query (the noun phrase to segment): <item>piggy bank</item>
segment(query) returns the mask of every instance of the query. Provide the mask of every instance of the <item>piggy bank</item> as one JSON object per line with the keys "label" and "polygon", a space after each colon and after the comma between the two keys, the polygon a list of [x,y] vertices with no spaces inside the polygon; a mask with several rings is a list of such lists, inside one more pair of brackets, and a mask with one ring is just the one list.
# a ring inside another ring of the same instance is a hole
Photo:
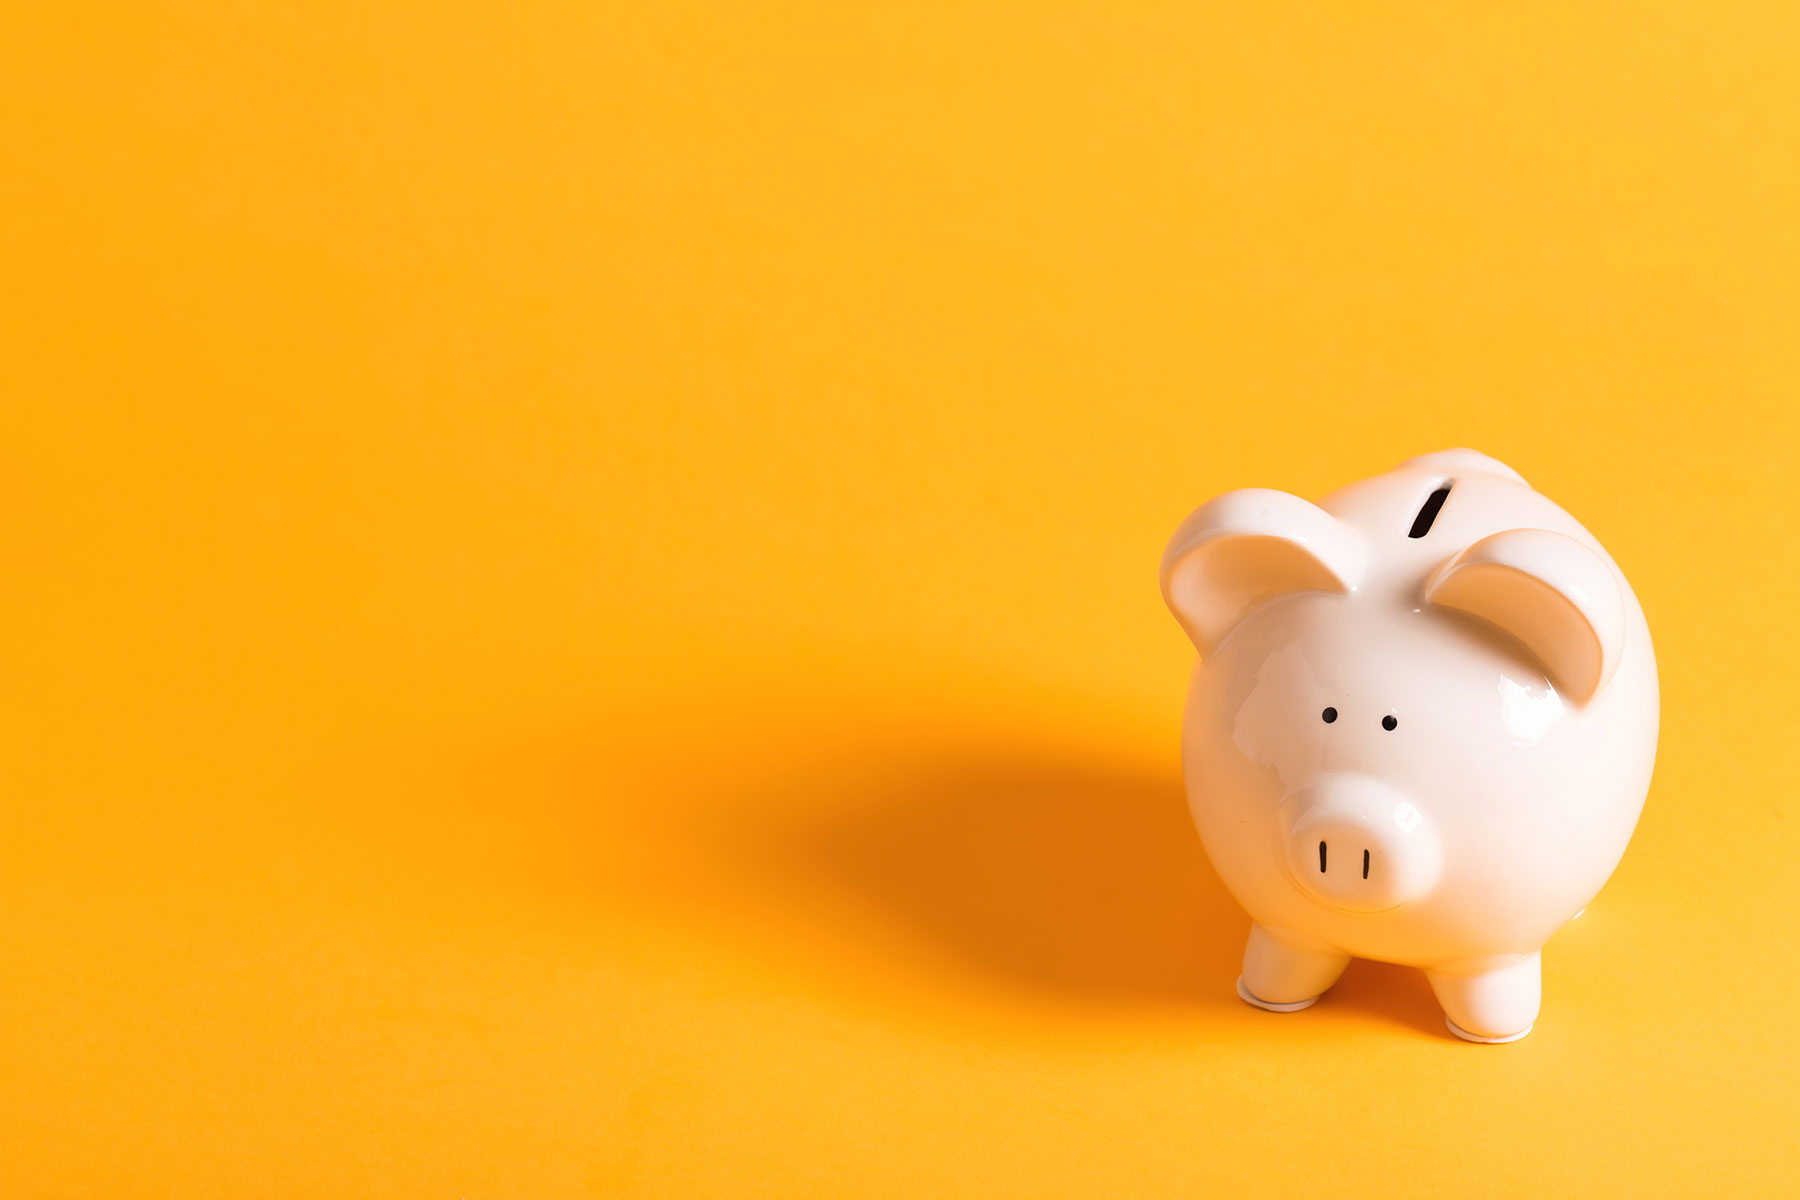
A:
{"label": "piggy bank", "polygon": [[1236,991],[1246,1003],[1281,1013],[1310,1007],[1356,956],[1422,968],[1455,1035],[1473,1042],[1511,1042],[1529,1033],[1540,1011],[1540,948],[1595,897],[1620,860],[1642,809],[1652,772],[1659,721],[1658,679],[1645,615],[1617,565],[1585,528],[1502,463],[1467,449],[1426,455],[1313,502],[1283,492],[1252,488],[1221,495],[1193,513],[1170,540],[1160,571],[1165,600],[1199,651],[1185,712],[1181,759],[1190,808],[1208,857],[1253,922]]}

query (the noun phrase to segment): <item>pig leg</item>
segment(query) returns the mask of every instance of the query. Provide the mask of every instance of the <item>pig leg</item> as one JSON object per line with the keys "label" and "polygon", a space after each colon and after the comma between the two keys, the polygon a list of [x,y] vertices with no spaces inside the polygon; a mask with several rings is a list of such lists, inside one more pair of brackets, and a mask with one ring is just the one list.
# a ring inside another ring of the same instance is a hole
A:
{"label": "pig leg", "polygon": [[1450,964],[1425,972],[1446,1014],[1446,1024],[1453,1034],[1468,1041],[1498,1043],[1515,1041],[1529,1034],[1539,1012],[1541,993],[1540,955],[1534,952],[1528,955],[1498,955]]}
{"label": "pig leg", "polygon": [[1283,931],[1280,935],[1256,923],[1251,930],[1237,987],[1239,997],[1253,1006],[1276,1012],[1296,1011],[1311,1006],[1322,992],[1331,986],[1347,966],[1349,957],[1323,945]]}

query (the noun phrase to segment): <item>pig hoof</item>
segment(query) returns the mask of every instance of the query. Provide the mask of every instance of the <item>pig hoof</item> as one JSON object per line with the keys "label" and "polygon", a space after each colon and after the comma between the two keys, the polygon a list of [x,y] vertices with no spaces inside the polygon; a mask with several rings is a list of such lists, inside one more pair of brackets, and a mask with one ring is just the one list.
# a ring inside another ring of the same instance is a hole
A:
{"label": "pig hoof", "polygon": [[1281,1013],[1299,1011],[1310,1007],[1318,1000],[1317,996],[1290,1003],[1277,1003],[1266,1001],[1255,996],[1248,990],[1241,976],[1236,981],[1237,996],[1249,1005],[1268,1011]]}
{"label": "pig hoof", "polygon": [[1521,1040],[1532,1031],[1534,1024],[1529,1024],[1523,1029],[1515,1033],[1494,1037],[1481,1036],[1470,1032],[1457,1025],[1454,1021],[1446,1017],[1445,1022],[1449,1031],[1457,1037],[1468,1042],[1487,1044],[1504,1044]]}

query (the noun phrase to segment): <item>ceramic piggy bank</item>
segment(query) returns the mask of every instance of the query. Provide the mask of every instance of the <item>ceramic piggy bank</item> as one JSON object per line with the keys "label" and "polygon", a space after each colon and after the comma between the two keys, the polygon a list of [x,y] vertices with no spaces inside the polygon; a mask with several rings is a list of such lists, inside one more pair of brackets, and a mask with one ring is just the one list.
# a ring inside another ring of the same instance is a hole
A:
{"label": "ceramic piggy bank", "polygon": [[1199,650],[1184,721],[1183,767],[1191,811],[1211,862],[1253,921],[1237,990],[1245,1002],[1280,1013],[1309,1007],[1356,956],[1423,968],[1457,1036],[1480,1043],[1514,1041],[1529,1032],[1540,1009],[1540,947],[1594,897],[1620,861],[1646,798],[1657,740],[1660,695],[1652,646],[1642,609],[1617,566],[1587,530],[1502,463],[1466,449],[1428,455],[1312,502],[1279,491],[1250,489],[1223,494],[1193,513],[1172,538],[1160,568],[1164,598]]}

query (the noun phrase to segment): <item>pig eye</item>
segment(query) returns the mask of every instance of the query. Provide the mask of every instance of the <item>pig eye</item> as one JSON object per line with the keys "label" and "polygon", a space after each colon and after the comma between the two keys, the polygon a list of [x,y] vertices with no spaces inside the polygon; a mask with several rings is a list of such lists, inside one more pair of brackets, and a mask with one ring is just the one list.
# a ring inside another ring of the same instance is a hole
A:
{"label": "pig eye", "polygon": [[1338,717],[1338,712],[1335,707],[1326,707],[1321,714],[1323,721],[1328,724],[1334,722]]}
{"label": "pig eye", "polygon": [[1382,727],[1387,731],[1394,731],[1397,727],[1397,718],[1392,715],[1387,715],[1382,718]]}

